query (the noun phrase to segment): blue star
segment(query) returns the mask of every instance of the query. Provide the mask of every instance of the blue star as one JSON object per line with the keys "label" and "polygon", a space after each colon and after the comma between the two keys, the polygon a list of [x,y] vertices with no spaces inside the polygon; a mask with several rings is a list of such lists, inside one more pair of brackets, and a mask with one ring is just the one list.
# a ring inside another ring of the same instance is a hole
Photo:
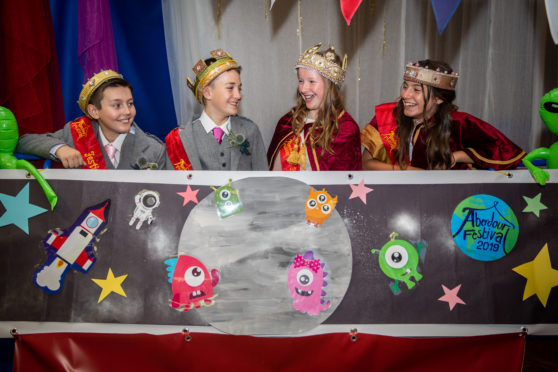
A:
{"label": "blue star", "polygon": [[0,201],[6,209],[6,211],[0,218],[0,227],[7,226],[13,223],[27,234],[29,234],[28,219],[35,216],[46,212],[47,210],[29,203],[29,183],[24,186],[24,188],[15,197],[5,194],[0,194]]}

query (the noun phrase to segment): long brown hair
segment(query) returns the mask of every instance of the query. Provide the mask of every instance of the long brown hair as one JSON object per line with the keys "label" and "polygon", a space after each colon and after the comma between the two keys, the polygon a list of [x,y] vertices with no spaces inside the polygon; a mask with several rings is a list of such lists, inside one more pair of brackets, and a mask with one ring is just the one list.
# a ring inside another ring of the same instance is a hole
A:
{"label": "long brown hair", "polygon": [[[321,78],[324,79],[326,86],[324,98],[314,123],[311,128],[310,133],[312,146],[318,146],[329,153],[333,153],[331,148],[331,144],[337,134],[338,126],[338,119],[344,108],[344,103],[339,91],[339,87],[336,84],[320,75]],[[303,129],[308,112],[304,99],[297,88],[297,106],[294,108],[292,126],[294,134],[299,135]],[[335,61],[341,66],[341,60],[337,54],[335,54]],[[323,56],[325,51],[316,53]]]}
{"label": "long brown hair", "polygon": [[[423,122],[429,133],[426,140],[427,157],[428,169],[450,169],[452,165],[452,152],[450,146],[450,138],[452,126],[451,112],[457,110],[457,106],[452,103],[456,98],[455,91],[437,88],[427,85],[421,84],[423,96],[424,101],[423,116]],[[394,114],[397,121],[397,127],[399,142],[397,153],[397,161],[399,166],[403,169],[408,168],[411,136],[414,128],[413,119],[404,115],[404,110],[403,101],[399,100],[394,110]],[[450,73],[454,71],[446,62],[435,61],[427,59],[417,62],[421,67]],[[431,98],[435,99],[438,98],[442,100],[430,121],[425,117],[426,113],[426,107]]]}

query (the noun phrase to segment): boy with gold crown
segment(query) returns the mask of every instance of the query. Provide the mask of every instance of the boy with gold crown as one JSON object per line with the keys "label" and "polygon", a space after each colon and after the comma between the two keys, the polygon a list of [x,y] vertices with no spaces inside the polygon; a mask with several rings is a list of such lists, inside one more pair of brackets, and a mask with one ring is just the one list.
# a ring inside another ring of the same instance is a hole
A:
{"label": "boy with gold crown", "polygon": [[265,149],[262,137],[256,124],[248,119],[237,115],[238,111],[238,106],[242,98],[240,72],[241,68],[231,56],[223,50],[219,49],[211,52],[211,58],[199,61],[193,68],[196,78],[195,83],[187,78],[187,84],[194,94],[196,98],[204,107],[202,114],[194,116],[192,120],[172,130],[167,136],[165,140],[168,156],[167,165],[168,169],[188,170],[266,170]]}
{"label": "boy with gold crown", "polygon": [[270,169],[295,171],[306,170],[322,171],[333,170],[360,170],[362,165],[361,157],[360,132],[359,126],[345,110],[339,88],[344,80],[346,67],[346,55],[342,62],[332,47],[320,52],[321,44],[317,44],[304,52],[299,58],[295,66],[298,77],[297,106],[279,120],[267,154]]}
{"label": "boy with gold crown", "polygon": [[24,135],[19,139],[17,152],[58,160],[67,168],[102,169],[165,169],[166,165],[165,147],[159,139],[142,131],[134,121],[136,111],[132,95],[132,87],[120,74],[111,70],[104,70],[91,77],[83,87],[78,102],[80,109],[86,115],[66,124],[64,128],[54,133]]}
{"label": "boy with gold crown", "polygon": [[364,147],[363,156],[363,168],[367,170],[471,169],[478,168],[508,169],[516,167],[525,155],[524,151],[491,125],[467,113],[459,112],[453,102],[456,97],[455,90],[459,76],[447,63],[433,60],[425,60],[414,63],[408,63],[405,67],[399,102],[381,104],[375,107],[375,115],[370,123],[362,130],[361,140]]}

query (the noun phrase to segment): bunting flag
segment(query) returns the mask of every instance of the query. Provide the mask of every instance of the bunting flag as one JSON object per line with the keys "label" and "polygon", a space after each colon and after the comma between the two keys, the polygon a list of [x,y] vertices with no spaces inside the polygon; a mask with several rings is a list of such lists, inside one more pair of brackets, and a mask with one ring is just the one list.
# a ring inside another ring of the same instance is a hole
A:
{"label": "bunting flag", "polygon": [[118,68],[111,17],[110,6],[108,0],[79,0],[78,25],[79,23],[78,36],[78,55],[80,64],[84,72],[83,84],[92,76],[102,70],[110,69],[118,72]]}
{"label": "bunting flag", "polygon": [[462,0],[431,0],[431,2],[436,20],[438,29],[440,34],[442,34],[456,10]]}
{"label": "bunting flag", "polygon": [[348,26],[350,26],[350,23],[356,11],[360,5],[362,1],[363,0],[340,0],[341,11],[346,21]]}
{"label": "bunting flag", "polygon": [[17,120],[19,128],[19,134],[51,132],[61,128],[64,124],[63,109],[57,55],[55,47],[52,22],[48,0],[23,0],[21,1],[0,1],[0,82],[0,105],[9,108],[14,114]]}
{"label": "bunting flag", "polygon": [[554,0],[545,0],[545,3],[550,31],[555,44],[558,45],[558,1]]}

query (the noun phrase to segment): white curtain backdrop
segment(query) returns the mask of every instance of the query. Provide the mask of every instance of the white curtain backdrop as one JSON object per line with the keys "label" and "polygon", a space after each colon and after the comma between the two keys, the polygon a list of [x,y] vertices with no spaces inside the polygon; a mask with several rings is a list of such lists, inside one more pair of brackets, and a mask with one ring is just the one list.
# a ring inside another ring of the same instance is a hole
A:
{"label": "white curtain backdrop", "polygon": [[347,110],[363,128],[373,116],[374,105],[395,100],[399,94],[405,62],[428,58],[446,61],[461,75],[457,88],[457,104],[460,109],[491,123],[527,151],[550,144],[557,140],[545,127],[538,114],[539,101],[544,93],[558,86],[558,46],[553,44],[543,0],[463,0],[442,35],[438,32],[430,0],[364,0],[348,28],[341,14],[339,0],[277,0],[270,13],[270,0],[162,0],[169,65],[178,121],[185,122],[202,110],[185,84],[186,76],[195,77],[191,69],[198,60],[209,57],[209,51],[220,48],[230,53],[242,67],[243,98],[240,113],[258,123],[266,144],[270,142],[277,120],[294,105],[297,81],[293,66],[302,51],[319,42],[334,46],[340,55],[348,55],[348,69],[343,90]]}

